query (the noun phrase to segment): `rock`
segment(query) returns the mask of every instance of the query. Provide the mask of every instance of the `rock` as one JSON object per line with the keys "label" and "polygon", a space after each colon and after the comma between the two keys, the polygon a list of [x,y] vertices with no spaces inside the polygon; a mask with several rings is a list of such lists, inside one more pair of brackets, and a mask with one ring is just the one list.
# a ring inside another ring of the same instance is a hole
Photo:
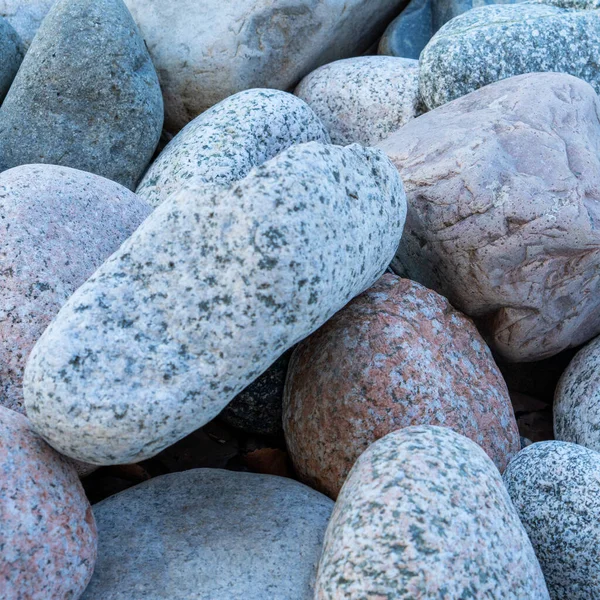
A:
{"label": "rock", "polygon": [[24,51],[22,43],[18,35],[11,25],[4,19],[0,16],[0,103],[4,99],[17,72],[24,56]]}
{"label": "rock", "polygon": [[493,348],[507,360],[518,362],[542,359],[584,342],[600,332],[600,315],[598,266],[600,262],[600,162],[600,103],[592,88],[580,79],[557,73],[536,73],[508,79],[481,89],[411,121],[377,146],[385,150],[399,169],[406,188],[409,207],[406,231],[392,267],[395,271],[445,295],[456,308],[477,320]]}
{"label": "rock", "polygon": [[399,16],[390,23],[380,41],[377,52],[381,55],[418,59],[421,52],[433,35],[432,12],[432,0],[411,0]]}
{"label": "rock", "polygon": [[325,529],[333,507],[333,501],[297,482],[280,477],[211,469],[199,469],[155,478],[101,502],[94,507],[100,537],[98,562],[91,582],[82,600],[129,600],[135,598],[203,600],[312,600],[316,570]]}
{"label": "rock", "polygon": [[79,598],[92,574],[96,557],[96,529],[92,512],[75,470],[33,431],[27,418],[0,405],[0,506],[2,562],[0,567],[2,599],[44,600],[70,598]]}
{"label": "rock", "polygon": [[456,17],[473,9],[488,5],[507,4],[513,4],[521,0],[434,0],[432,7],[432,13],[433,33],[437,32],[445,24]]}
{"label": "rock", "polygon": [[23,43],[25,48],[28,48],[42,21],[56,0],[0,0],[0,16],[4,17],[16,31]]}
{"label": "rock", "polygon": [[57,164],[95,173],[133,189],[151,158],[160,136],[163,116],[162,100],[157,78],[152,63],[136,26],[121,0],[58,0],[44,20],[0,109],[0,170],[31,163]]}
{"label": "rock", "polygon": [[554,71],[568,73],[588,81],[596,91],[600,91],[600,70],[596,61],[600,48],[600,13],[588,10],[572,11],[541,4],[520,3],[512,5],[492,5],[473,9],[448,22],[431,40],[420,56],[420,94],[426,106],[432,109],[494,82],[525,73]]}
{"label": "rock", "polygon": [[538,561],[494,465],[478,445],[446,428],[426,426],[405,428],[389,434],[374,444],[359,458],[342,489],[327,529],[317,577],[315,600],[335,599],[392,598],[396,599],[483,598],[502,600],[536,600],[549,598]]}
{"label": "rock", "polygon": [[376,41],[389,21],[396,16],[406,0],[347,0],[342,3],[337,0],[240,0],[234,3],[225,3],[220,0],[181,0],[175,4],[170,0],[155,0],[150,6],[147,0],[124,0],[140,27],[159,75],[165,99],[166,128],[174,134],[199,114],[232,94],[251,88],[271,88],[289,90],[304,76],[321,65],[365,51]]}
{"label": "rock", "polygon": [[573,9],[592,9],[592,10],[600,8],[600,0],[530,0],[532,1],[536,1],[540,3],[551,5],[558,6],[562,8]]}
{"label": "rock", "polygon": [[314,141],[329,143],[329,136],[322,123],[306,104],[290,94],[274,90],[257,89],[242,92],[224,100],[201,115],[188,125],[170,142],[147,172],[137,190],[137,194],[156,207],[170,195],[186,186],[202,183],[228,186],[247,175],[251,168],[258,165],[275,156],[293,144]]}
{"label": "rock", "polygon": [[510,464],[504,474],[504,481],[514,506],[530,538],[541,566],[552,598],[558,600],[586,600],[600,596],[600,565],[598,561],[598,549],[600,545],[600,527],[597,516],[600,509],[600,454],[575,444],[553,441],[535,443],[522,450]]}
{"label": "rock", "polygon": [[377,143],[420,113],[418,93],[418,61],[401,58],[378,56],[368,56],[337,61],[321,67],[303,79],[295,91],[315,112],[327,128],[334,144],[347,145],[355,142],[368,146]]}
{"label": "rock", "polygon": [[27,410],[40,432],[62,453],[97,465],[135,462],[150,457],[209,421],[286,350],[320,326],[353,297],[367,288],[384,272],[397,247],[405,217],[405,196],[398,173],[382,152],[354,145],[347,148],[310,143],[293,147],[259,167],[228,190],[201,188],[173,195],[152,214],[130,239],[73,295],[35,346],[27,365],[24,388]]}

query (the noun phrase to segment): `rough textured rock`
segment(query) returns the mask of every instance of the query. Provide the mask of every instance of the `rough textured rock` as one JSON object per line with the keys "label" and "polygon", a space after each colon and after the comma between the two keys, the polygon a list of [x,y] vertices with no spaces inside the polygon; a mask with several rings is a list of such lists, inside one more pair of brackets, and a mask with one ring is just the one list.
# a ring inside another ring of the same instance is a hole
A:
{"label": "rough textured rock", "polygon": [[393,266],[395,271],[421,283],[447,297],[456,308],[478,320],[494,348],[510,361],[538,360],[584,342],[600,332],[599,276],[600,252],[600,108],[598,97],[587,83],[566,74],[542,73],[519,76],[493,84],[411,121],[380,144],[398,168],[406,188],[409,207],[406,231]]}
{"label": "rough textured rock", "polygon": [[91,577],[96,557],[96,529],[91,509],[74,469],[33,431],[27,418],[4,407],[0,406],[0,536],[2,559],[0,563],[1,593],[2,599],[59,600],[67,598],[78,598]]}
{"label": "rough textured rock", "polygon": [[156,73],[136,25],[121,0],[58,0],[44,20],[0,109],[0,170],[31,163],[59,164],[98,174],[133,189],[152,156],[160,136],[163,117],[162,99]]}
{"label": "rough textured rock", "polygon": [[426,106],[432,109],[494,82],[521,74],[535,72],[564,72],[588,81],[596,91],[600,91],[600,67],[596,59],[600,51],[600,13],[588,10],[571,11],[543,4],[518,3],[513,5],[493,5],[476,8],[454,19],[437,32],[420,56],[420,94]]}
{"label": "rough textured rock", "polygon": [[377,143],[420,113],[418,93],[418,61],[395,57],[368,56],[337,61],[321,67],[303,79],[295,91],[313,110],[326,126],[334,144],[346,145],[357,142],[367,146]]}
{"label": "rough textured rock", "polygon": [[320,120],[304,102],[287,93],[274,90],[257,89],[242,92],[224,100],[189,123],[167,146],[146,173],[136,192],[155,207],[162,203],[168,196],[184,187],[201,183],[228,186],[247,175],[251,168],[259,165],[294,144],[312,141],[329,143],[329,136]]}
{"label": "rough textured rock", "polygon": [[227,190],[201,188],[174,195],[159,207],[121,248],[72,296],[34,348],[27,365],[24,388],[27,412],[45,438],[63,453],[94,464],[129,463],[148,458],[214,418],[240,392],[286,350],[320,326],[353,297],[367,288],[384,272],[397,247],[405,218],[405,197],[399,174],[382,152],[355,145],[345,148],[309,143],[293,147],[255,169],[246,178]]}
{"label": "rough textured rock", "polygon": [[224,2],[220,0],[154,0],[150,5],[147,0],[124,0],[139,25],[158,71],[165,100],[166,128],[175,133],[199,114],[225,98],[241,90],[260,87],[289,90],[304,76],[321,65],[365,51],[377,40],[387,24],[401,9],[406,0],[347,0],[342,3],[337,0],[240,0],[236,2]]}
{"label": "rough textured rock", "polygon": [[541,566],[552,598],[558,600],[586,600],[600,596],[600,565],[598,561],[598,549],[600,545],[600,526],[597,518],[600,508],[600,454],[575,444],[553,441],[535,443],[522,450],[510,464],[504,474],[504,481],[514,506],[530,538]]}
{"label": "rough textured rock", "polygon": [[94,507],[99,533],[99,556],[93,578],[82,600],[128,600],[146,598],[154,600],[312,600],[316,570],[326,526],[334,506],[331,500],[293,480],[274,476],[234,472],[215,469],[198,469],[156,478],[105,500]]}
{"label": "rough textured rock", "polygon": [[600,0],[532,0],[540,3],[557,6],[564,8],[571,9],[592,9],[592,10],[600,8]]}
{"label": "rough textured rock", "polygon": [[485,598],[497,600],[545,600],[549,597],[537,559],[495,467],[478,445],[448,429],[437,427],[411,427],[391,433],[371,446],[358,460],[340,494],[327,529],[316,585],[315,600],[336,599],[392,598],[396,599]]}
{"label": "rough textured rock", "polygon": [[4,17],[17,32],[23,43],[26,48],[29,46],[39,27],[43,19],[49,11],[55,0],[0,0],[0,16]]}
{"label": "rough textured rock", "polygon": [[472,322],[450,306],[446,299],[414,282],[387,273],[369,290],[356,298],[316,332],[299,344],[290,363],[284,397],[284,429],[289,452],[299,477],[313,487],[335,498],[357,458],[374,441],[395,430],[413,425],[439,425],[449,427],[473,440],[483,447],[499,469],[503,470],[512,456],[520,450],[518,430],[506,385],[488,349]]}
{"label": "rough textured rock", "polygon": [[0,16],[0,102],[3,100],[18,70],[24,55],[24,51],[22,43],[18,35],[12,26],[4,19]]}
{"label": "rough textured rock", "polygon": [[377,52],[381,55],[386,55],[418,59],[421,52],[433,35],[432,14],[432,0],[411,0],[405,9],[401,12],[399,16],[390,23],[380,41]]}

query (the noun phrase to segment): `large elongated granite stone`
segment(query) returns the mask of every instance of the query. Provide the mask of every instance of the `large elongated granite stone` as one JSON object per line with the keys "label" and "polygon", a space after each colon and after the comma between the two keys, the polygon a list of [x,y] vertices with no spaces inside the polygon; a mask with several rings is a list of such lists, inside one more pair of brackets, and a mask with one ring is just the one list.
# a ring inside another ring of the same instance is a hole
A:
{"label": "large elongated granite stone", "polygon": [[415,119],[379,144],[398,167],[406,188],[409,206],[406,231],[393,266],[395,270],[445,295],[455,307],[477,320],[495,349],[511,361],[537,360],[555,354],[568,347],[579,345],[600,332],[600,101],[590,85],[570,75],[554,73],[522,75],[490,85]]}
{"label": "large elongated granite stone", "polygon": [[228,190],[200,188],[197,193],[188,189],[164,202],[122,247],[73,295],[38,342],[27,365],[24,389],[28,413],[44,437],[65,454],[96,464],[127,463],[150,457],[215,417],[233,397],[255,379],[287,349],[320,326],[353,297],[367,288],[384,272],[399,243],[405,217],[405,195],[397,171],[382,152],[354,145],[346,148],[311,143],[292,147],[258,168]]}
{"label": "large elongated granite stone", "polygon": [[0,0],[0,16],[4,17],[17,32],[26,48],[30,45],[43,19],[49,11],[55,0]]}

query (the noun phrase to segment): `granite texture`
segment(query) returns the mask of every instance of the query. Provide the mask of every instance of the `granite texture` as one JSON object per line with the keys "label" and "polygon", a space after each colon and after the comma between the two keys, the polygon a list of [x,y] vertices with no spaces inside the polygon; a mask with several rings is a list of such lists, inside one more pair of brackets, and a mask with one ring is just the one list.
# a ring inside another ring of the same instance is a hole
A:
{"label": "granite texture", "polygon": [[3,101],[20,66],[24,55],[24,47],[17,33],[7,20],[0,16],[0,102]]}
{"label": "granite texture", "polygon": [[432,19],[433,33],[437,32],[445,24],[456,17],[473,9],[488,5],[509,4],[513,4],[521,0],[433,0],[432,11]]}
{"label": "granite texture", "polygon": [[55,0],[0,0],[0,16],[4,17],[16,31],[27,49],[30,45],[43,19],[49,11]]}
{"label": "granite texture", "polygon": [[0,109],[0,171],[23,164],[40,163],[63,165],[98,174],[133,189],[151,158],[160,137],[163,119],[163,104],[157,76],[139,31],[121,0],[58,0],[44,20]]}
{"label": "granite texture", "polygon": [[478,445],[446,428],[425,426],[405,428],[389,434],[374,444],[359,458],[342,489],[327,529],[317,577],[315,600],[335,599],[362,600],[366,598],[421,599],[432,599],[547,600],[549,596],[533,549],[493,463]]}
{"label": "granite texture", "polygon": [[437,425],[449,427],[479,443],[501,471],[520,449],[519,434],[507,388],[487,346],[470,320],[450,306],[446,299],[414,282],[386,273],[374,286],[351,302],[316,332],[299,344],[289,367],[284,396],[284,430],[289,453],[300,479],[335,499],[356,459],[374,441],[395,430],[413,425]]}
{"label": "granite texture", "polygon": [[321,67],[304,78],[297,87],[294,93],[307,103],[322,121],[329,132],[332,143],[342,145],[358,143],[368,146],[377,143],[420,113],[418,91],[418,62],[404,58],[377,56],[367,56],[337,61]]}
{"label": "granite texture", "polygon": [[552,600],[591,600],[600,596],[600,564],[598,560],[598,549],[600,545],[600,525],[598,519],[600,508],[600,454],[579,445],[557,441],[547,441],[534,444],[522,450],[510,464],[504,474],[504,481],[514,506],[530,538],[543,571]]}
{"label": "granite texture", "polygon": [[540,3],[557,6],[564,8],[571,9],[589,9],[594,10],[600,8],[600,0],[533,0]]}
{"label": "granite texture", "polygon": [[421,52],[425,47],[433,35],[432,6],[434,0],[411,0],[405,9],[388,26],[378,45],[378,54],[414,59],[418,59]]}
{"label": "granite texture", "polygon": [[184,187],[201,183],[228,186],[247,175],[251,168],[259,165],[294,144],[312,141],[329,143],[328,133],[318,118],[306,104],[289,93],[274,90],[256,89],[241,92],[217,104],[189,123],[167,146],[149,169],[135,192],[155,207],[162,203],[168,196]]}
{"label": "granite texture", "polygon": [[274,476],[209,469],[197,469],[158,477],[105,500],[93,507],[99,531],[98,561],[93,578],[81,600],[312,600],[316,570],[326,526],[334,506],[331,500],[293,480]]}
{"label": "granite texture", "polygon": [[84,589],[92,574],[96,557],[96,529],[91,508],[74,469],[33,431],[27,418],[0,405],[0,541],[2,559],[0,563],[0,595],[3,600],[77,600]]}
{"label": "granite texture", "polygon": [[188,189],[164,202],[103,266],[73,295],[33,349],[26,370],[24,388],[27,412],[42,435],[64,454],[95,464],[121,464],[146,459],[213,419],[238,394],[286,350],[319,327],[353,297],[362,292],[383,274],[400,241],[406,210],[404,190],[396,169],[381,151],[354,146],[343,148],[313,142],[293,147],[251,171],[245,179],[226,190],[201,186],[197,192]]}
{"label": "granite texture", "polygon": [[582,80],[557,72],[524,75],[492,84],[411,121],[377,146],[386,151],[398,168],[405,186],[409,205],[406,230],[393,265],[396,272],[417,281],[447,297],[455,307],[478,321],[494,350],[508,360],[518,362],[542,359],[581,344],[600,333],[600,306],[596,300],[600,291],[600,144],[600,103],[594,90]]}

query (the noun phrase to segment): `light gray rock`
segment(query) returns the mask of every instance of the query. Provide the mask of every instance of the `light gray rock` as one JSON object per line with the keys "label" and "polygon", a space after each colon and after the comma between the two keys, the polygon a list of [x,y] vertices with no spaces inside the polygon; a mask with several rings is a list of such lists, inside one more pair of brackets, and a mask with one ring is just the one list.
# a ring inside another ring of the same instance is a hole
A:
{"label": "light gray rock", "polygon": [[495,350],[508,360],[517,362],[541,359],[589,340],[600,332],[600,201],[600,103],[593,89],[584,81],[565,74],[542,73],[519,76],[490,85],[415,119],[379,144],[397,165],[406,188],[409,207],[406,231],[393,265],[395,271],[445,295],[456,308],[476,319]]}
{"label": "light gray rock", "polygon": [[16,31],[24,44],[25,48],[28,48],[42,21],[56,0],[0,0],[0,16],[4,17]]}
{"label": "light gray rock", "polygon": [[246,176],[252,167],[257,166],[294,144],[312,141],[329,143],[329,136],[320,120],[306,104],[289,93],[274,90],[257,89],[241,92],[224,100],[199,116],[186,126],[167,146],[149,169],[135,192],[155,207],[162,203],[169,195],[187,186],[203,183],[227,186]]}
{"label": "light gray rock", "polygon": [[23,59],[24,53],[23,45],[18,35],[14,29],[4,18],[0,17],[0,103],[4,99],[16,74]]}
{"label": "light gray rock", "polygon": [[0,109],[0,170],[31,163],[59,164],[98,174],[133,189],[152,156],[160,136],[163,117],[162,99],[156,73],[136,25],[121,0],[58,0],[44,20]]}
{"label": "light gray rock", "polygon": [[405,195],[397,171],[382,152],[356,145],[345,148],[311,143],[295,146],[250,172],[246,178],[228,190],[200,188],[174,195],[154,212],[127,242],[73,295],[35,346],[27,365],[24,388],[27,412],[45,438],[67,455],[96,464],[129,463],[149,457],[211,420],[242,390],[287,349],[316,329],[352,298],[370,285],[384,272],[397,247],[405,218]]}
{"label": "light gray rock", "polygon": [[293,480],[274,476],[209,469],[197,469],[155,478],[101,502],[94,507],[99,533],[99,555],[93,578],[81,600],[312,600],[316,570],[326,526],[334,503],[319,493]]}
{"label": "light gray rock", "polygon": [[557,6],[564,8],[583,9],[592,9],[592,10],[600,8],[600,0],[532,0],[540,3]]}
{"label": "light gray rock", "polygon": [[369,447],[361,456],[350,473],[338,498],[327,530],[317,578],[315,600],[380,598],[437,600],[443,598],[484,598],[492,600],[545,600],[549,598],[540,567],[530,542],[505,489],[498,471],[482,449],[472,441],[446,428],[423,426],[405,428],[389,434]]}
{"label": "light gray rock", "polygon": [[600,510],[600,454],[575,444],[553,441],[535,443],[522,450],[510,464],[504,474],[504,482],[516,510],[530,538],[542,568],[551,596],[554,600],[590,600],[600,596],[600,564],[598,560],[598,550],[600,546],[600,524],[598,517]]}
{"label": "light gray rock", "polygon": [[419,114],[418,62],[410,59],[382,56],[368,56],[337,61],[321,67],[304,78],[294,92],[309,105],[326,126],[334,144],[346,145],[357,142],[368,146],[378,142]]}

